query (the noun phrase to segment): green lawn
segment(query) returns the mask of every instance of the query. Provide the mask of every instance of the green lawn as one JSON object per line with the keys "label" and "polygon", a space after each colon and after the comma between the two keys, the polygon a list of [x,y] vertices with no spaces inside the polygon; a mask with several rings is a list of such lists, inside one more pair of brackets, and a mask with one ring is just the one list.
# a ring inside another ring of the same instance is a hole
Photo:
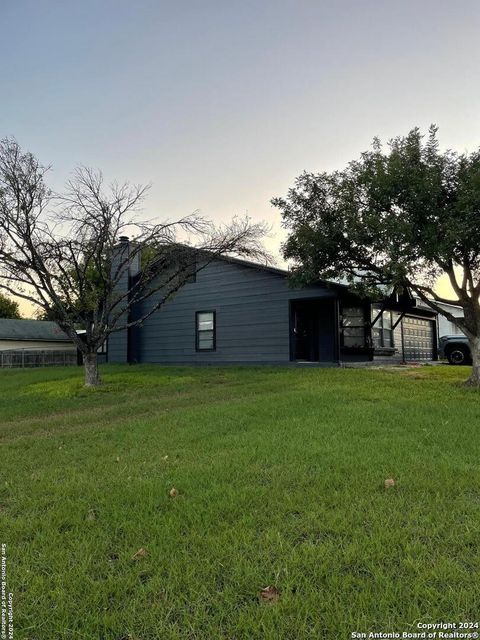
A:
{"label": "green lawn", "polygon": [[[102,370],[106,384],[99,392],[81,389],[81,370],[75,368],[0,372],[1,483],[0,488],[1,542],[7,542],[9,590],[14,591],[15,639],[47,640],[84,638],[88,640],[245,639],[348,638],[353,631],[417,631],[416,622],[475,620],[480,608],[480,394],[460,386],[468,369],[443,366],[400,370],[241,368],[176,368],[107,366]],[[271,604],[259,602],[259,591],[268,585],[277,586],[281,597]],[[385,491],[384,479],[394,477],[397,486]],[[179,491],[177,498],[168,496],[172,486]]]}

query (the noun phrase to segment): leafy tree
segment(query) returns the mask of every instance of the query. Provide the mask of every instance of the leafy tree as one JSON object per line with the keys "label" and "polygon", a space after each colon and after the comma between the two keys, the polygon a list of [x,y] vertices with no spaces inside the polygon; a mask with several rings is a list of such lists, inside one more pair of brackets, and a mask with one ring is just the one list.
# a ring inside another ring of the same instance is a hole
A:
{"label": "leafy tree", "polygon": [[[247,219],[234,219],[230,224],[216,227],[196,213],[175,221],[140,221],[137,214],[146,193],[146,187],[121,184],[106,185],[101,173],[87,168],[78,169],[62,194],[52,194],[46,183],[47,169],[30,153],[22,151],[15,139],[4,139],[0,144],[0,289],[38,305],[45,317],[57,322],[82,353],[85,370],[85,385],[91,386],[100,384],[97,362],[97,350],[111,333],[139,325],[164,304],[200,269],[223,254],[235,254],[254,258],[267,257],[260,241],[267,229],[263,223],[253,224]],[[151,301],[147,309],[134,319],[130,311],[145,300]],[[135,278],[129,278],[130,264],[141,259],[141,267]],[[191,242],[180,244],[177,239],[178,232],[187,234]],[[131,242],[125,242],[124,235],[134,236]],[[80,327],[86,330],[81,335],[76,331]]]}
{"label": "leafy tree", "polygon": [[[480,150],[467,154],[439,150],[436,127],[432,126],[426,138],[416,127],[406,136],[392,139],[385,148],[376,138],[371,149],[341,170],[330,173],[305,173],[298,177],[286,198],[276,198],[271,202],[281,210],[284,225],[290,233],[283,247],[284,257],[294,261],[293,277],[305,283],[321,276],[327,278],[347,278],[353,286],[361,285],[364,291],[378,294],[378,286],[387,284],[398,288],[407,286],[434,310],[445,316],[465,333],[469,340],[473,362],[469,384],[480,386]],[[448,276],[454,295],[450,298],[439,295],[434,284],[443,273]],[[456,318],[437,303],[459,304],[463,309],[465,318]]]}
{"label": "leafy tree", "polygon": [[0,293],[0,318],[18,319],[22,317],[21,316],[19,310],[19,306],[17,302]]}

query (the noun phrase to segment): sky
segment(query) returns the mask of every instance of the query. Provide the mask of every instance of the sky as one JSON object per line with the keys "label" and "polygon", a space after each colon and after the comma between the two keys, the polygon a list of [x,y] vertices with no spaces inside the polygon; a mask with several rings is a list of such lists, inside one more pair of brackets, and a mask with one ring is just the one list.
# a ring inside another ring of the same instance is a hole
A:
{"label": "sky", "polygon": [[375,135],[385,140],[419,126],[426,131],[431,122],[438,125],[441,146],[468,152],[480,146],[480,38],[480,3],[476,0],[343,0],[81,0],[0,0],[0,136],[11,135],[51,167],[51,187],[59,190],[78,164],[102,169],[106,178],[153,184],[145,205],[145,216],[173,219],[197,210],[218,223],[246,213],[254,220],[266,220],[273,228],[266,244],[281,266],[280,245],[285,236],[279,212],[270,205],[271,197],[284,195],[300,172],[338,169],[367,149]]}

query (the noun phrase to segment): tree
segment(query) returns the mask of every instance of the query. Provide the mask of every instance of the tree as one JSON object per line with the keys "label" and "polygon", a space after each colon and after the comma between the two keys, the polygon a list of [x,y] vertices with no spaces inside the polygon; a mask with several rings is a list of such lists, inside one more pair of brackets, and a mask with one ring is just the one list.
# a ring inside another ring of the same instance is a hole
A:
{"label": "tree", "polygon": [[[227,254],[241,255],[255,259],[269,259],[260,242],[267,229],[263,223],[252,224],[248,219],[234,219],[230,224],[217,227],[196,213],[175,221],[142,221],[137,217],[148,187],[114,183],[107,187],[101,173],[84,167],[77,169],[62,194],[53,194],[46,185],[47,169],[30,153],[22,151],[15,139],[4,139],[0,144],[0,289],[38,305],[43,316],[55,321],[82,353],[85,370],[85,384],[90,387],[100,384],[97,362],[97,350],[111,333],[140,325],[164,304],[198,271],[220,256]],[[134,318],[130,311],[148,299],[148,310]],[[130,263],[141,260],[141,267],[135,278],[128,278]],[[179,232],[187,236],[182,244],[178,240]],[[124,243],[124,236],[132,236],[132,242]]]}
{"label": "tree", "polygon": [[17,302],[0,293],[0,318],[17,319],[21,318],[19,310],[19,306]]}
{"label": "tree", "polygon": [[[467,154],[439,150],[436,127],[432,126],[426,139],[416,127],[406,136],[392,139],[385,149],[376,138],[371,149],[339,171],[317,174],[305,173],[298,177],[286,198],[275,198],[271,202],[281,210],[284,225],[290,232],[283,248],[284,257],[294,261],[293,277],[304,282],[319,278],[347,278],[352,285],[372,294],[379,293],[379,285],[390,285],[397,288],[409,287],[423,302],[458,326],[468,336],[474,365],[468,383],[480,387],[480,150]],[[440,295],[434,287],[441,274],[447,274],[454,293],[451,298]],[[456,318],[437,303],[459,304],[463,309],[465,318]]]}

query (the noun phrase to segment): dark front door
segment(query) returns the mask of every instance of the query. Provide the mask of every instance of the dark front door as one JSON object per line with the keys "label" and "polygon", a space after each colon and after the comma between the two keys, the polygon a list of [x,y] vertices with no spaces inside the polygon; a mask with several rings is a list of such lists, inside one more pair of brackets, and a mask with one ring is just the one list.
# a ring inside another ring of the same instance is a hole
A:
{"label": "dark front door", "polygon": [[312,312],[311,305],[301,304],[296,304],[294,310],[294,325],[293,329],[294,335],[294,359],[306,361],[318,361],[318,316]]}
{"label": "dark front door", "polygon": [[291,304],[291,360],[313,362],[324,361],[332,363],[335,359],[335,302],[331,299],[325,300],[294,300]]}

